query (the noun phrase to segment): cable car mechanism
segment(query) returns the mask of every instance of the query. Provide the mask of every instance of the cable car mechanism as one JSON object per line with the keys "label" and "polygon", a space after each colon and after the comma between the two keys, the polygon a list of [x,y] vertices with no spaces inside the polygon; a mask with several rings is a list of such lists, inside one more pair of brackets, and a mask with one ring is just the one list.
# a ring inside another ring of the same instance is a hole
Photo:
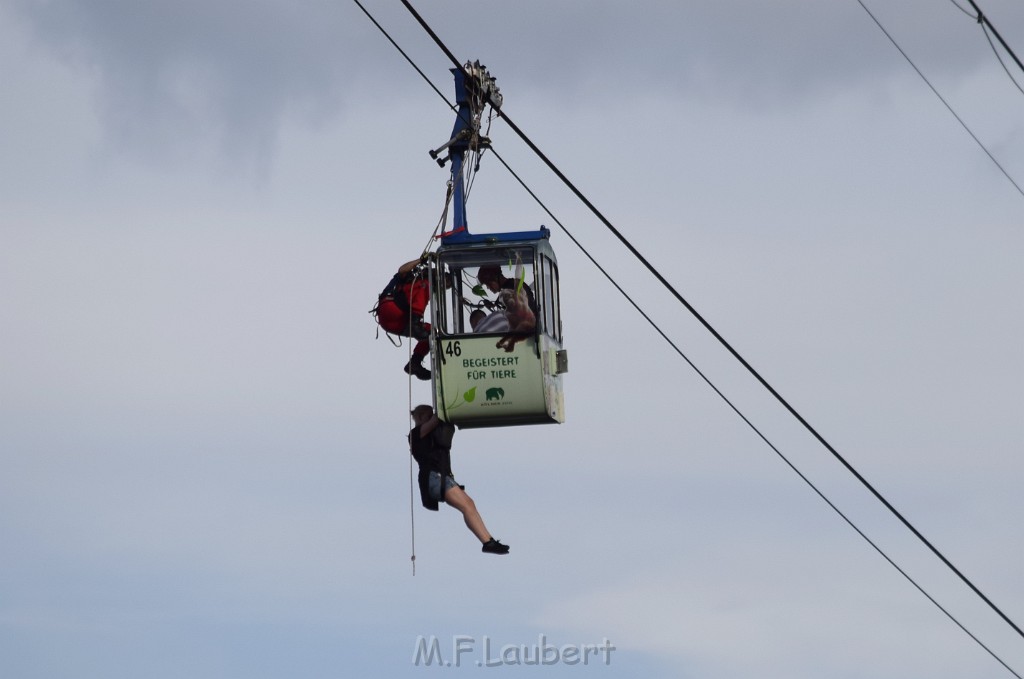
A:
{"label": "cable car mechanism", "polygon": [[[463,428],[565,422],[561,374],[567,372],[567,355],[562,345],[557,259],[549,241],[550,231],[542,226],[536,231],[474,234],[469,231],[466,215],[466,154],[488,148],[489,140],[479,132],[485,106],[500,110],[502,99],[495,81],[478,61],[453,70],[458,113],[449,142],[429,154],[442,166],[451,161],[453,229],[441,235],[441,242],[429,270],[431,294],[431,354],[435,413],[443,420]],[[447,149],[448,158],[438,158]]]}

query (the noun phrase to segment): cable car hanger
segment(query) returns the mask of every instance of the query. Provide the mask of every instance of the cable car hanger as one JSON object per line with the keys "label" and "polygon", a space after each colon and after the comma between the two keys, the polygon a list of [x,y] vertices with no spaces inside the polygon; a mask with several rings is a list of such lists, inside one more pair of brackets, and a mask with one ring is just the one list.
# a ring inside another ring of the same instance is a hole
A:
{"label": "cable car hanger", "polygon": [[[557,260],[550,244],[550,231],[542,225],[538,230],[479,233],[470,232],[466,210],[467,188],[479,166],[480,155],[492,146],[489,138],[480,131],[487,107],[498,112],[503,100],[495,79],[478,60],[453,69],[457,107],[456,120],[448,142],[428,152],[441,168],[449,165],[452,226],[447,232],[441,224],[440,243],[428,269],[431,292],[431,353],[434,408],[441,419],[463,428],[563,422],[565,418],[561,375],[567,371],[567,354],[563,348]],[[468,153],[476,156],[471,168]]]}

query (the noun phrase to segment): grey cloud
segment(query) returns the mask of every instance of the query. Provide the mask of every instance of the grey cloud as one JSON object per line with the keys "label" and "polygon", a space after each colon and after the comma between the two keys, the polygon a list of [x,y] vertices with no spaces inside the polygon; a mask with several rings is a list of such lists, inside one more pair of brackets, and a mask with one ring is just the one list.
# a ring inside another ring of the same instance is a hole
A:
{"label": "grey cloud", "polygon": [[34,37],[72,65],[93,75],[98,83],[104,125],[108,138],[132,149],[146,148],[146,153],[172,157],[193,144],[213,139],[233,154],[264,156],[272,151],[277,131],[283,119],[294,115],[313,123],[337,114],[346,84],[345,29],[337,4],[315,3],[298,12],[289,3],[201,2],[196,1],[139,3],[123,0],[92,2],[60,0],[48,3],[22,2],[17,5],[32,26]]}
{"label": "grey cloud", "polygon": [[[99,80],[108,135],[126,144],[173,151],[182,139],[213,138],[235,153],[270,153],[281,121],[294,115],[311,124],[337,115],[368,59],[394,58],[395,82],[361,81],[366,96],[395,97],[415,76],[354,3],[214,2],[155,2],[59,0],[45,3],[15,0],[41,40],[65,58],[94,70]],[[721,3],[461,2],[423,3],[419,11],[460,59],[481,58],[505,85],[563,96],[585,92],[592,97],[631,97],[638,91],[698,92],[738,105],[783,105],[908,68],[858,3],[818,3],[796,0],[769,3],[737,0]],[[977,26],[952,4],[917,0],[872,10],[931,72],[966,73],[992,55]],[[367,2],[367,7],[447,93],[446,60],[403,8]],[[1011,38],[1024,21],[1024,12],[1007,2],[993,2],[988,9]]]}
{"label": "grey cloud", "polygon": [[[683,93],[698,90],[740,105],[801,99],[820,91],[831,92],[868,79],[884,78],[910,68],[869,16],[856,2],[826,3],[791,0],[770,3],[738,0],[715,3],[628,3],[606,2],[446,3],[444,12],[425,6],[419,9],[457,54],[488,59],[501,66],[500,74],[530,82],[537,88],[562,93],[594,87],[595,81],[606,83],[605,97],[629,97],[638,89]],[[892,6],[881,2],[871,10],[907,50],[933,73],[946,72],[956,77],[994,59],[976,23],[952,4],[916,0]],[[1010,3],[992,2],[987,10],[1010,32],[1024,33],[1024,12]]]}

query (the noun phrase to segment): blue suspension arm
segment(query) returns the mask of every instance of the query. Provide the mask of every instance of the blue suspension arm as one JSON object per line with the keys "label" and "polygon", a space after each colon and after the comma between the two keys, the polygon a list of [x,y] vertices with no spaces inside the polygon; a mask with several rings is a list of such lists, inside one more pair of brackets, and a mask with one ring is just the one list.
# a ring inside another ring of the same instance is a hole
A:
{"label": "blue suspension arm", "polygon": [[[479,62],[472,62],[461,68],[451,68],[455,80],[456,101],[458,108],[456,120],[449,140],[443,148],[447,148],[451,165],[453,216],[452,228],[444,238],[445,243],[462,244],[547,239],[550,232],[544,227],[534,231],[474,235],[469,230],[466,208],[465,181],[463,174],[468,152],[489,144],[488,140],[480,135],[480,124],[485,106],[489,105],[498,111],[502,104],[502,97],[494,79]],[[430,153],[436,160],[437,150]]]}

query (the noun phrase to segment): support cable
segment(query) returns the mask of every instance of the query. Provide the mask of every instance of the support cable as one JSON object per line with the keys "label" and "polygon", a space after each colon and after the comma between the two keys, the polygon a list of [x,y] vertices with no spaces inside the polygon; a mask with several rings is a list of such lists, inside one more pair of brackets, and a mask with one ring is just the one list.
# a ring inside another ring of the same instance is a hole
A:
{"label": "support cable", "polygon": [[1007,76],[1019,91],[1024,95],[1024,89],[1014,76],[1011,73],[1003,59],[1000,55],[993,42],[988,30],[983,25],[982,28],[988,42],[993,52]]}
{"label": "support cable", "polygon": [[[908,63],[971,137],[1022,196],[1024,196],[1024,189],[1013,178],[968,126],[947,101],[938,91],[886,29],[879,20],[861,0],[856,0],[883,33],[896,48]],[[1013,625],[1015,630],[1024,638],[1024,633],[1017,626]]]}
{"label": "support cable", "polygon": [[[750,374],[895,517],[946,566],[1020,636],[1024,639],[1024,631],[1015,623],[941,552],[858,471],[713,327],[613,225],[503,111],[499,110],[499,114],[506,123],[535,154],[645,267]],[[401,0],[404,5],[456,67],[468,77],[464,68],[407,0]],[[857,0],[873,19],[874,17],[861,0]],[[1014,182],[1023,197],[1024,191]]]}
{"label": "support cable", "polygon": [[988,28],[1015,62],[1020,69],[1024,72],[1024,65],[1014,52],[1001,36],[995,27],[974,0],[968,0],[969,4],[972,6],[976,13],[976,21],[984,27]]}
{"label": "support cable", "polygon": [[496,151],[492,147],[492,153],[522,187],[577,247],[647,322],[744,423],[824,502],[906,580],[951,621],[997,662],[1018,679],[1024,679],[998,655],[973,633],[927,591],[907,572],[902,568],[875,542],[863,531],[806,476],[711,380],[674,342],[594,258]]}
{"label": "support cable", "polygon": [[1004,48],[1010,55],[1021,69],[1024,70],[1024,66],[1010,47],[1001,37],[988,19],[974,2],[971,3],[977,13],[972,14],[969,10],[960,5],[957,0],[950,0],[955,7],[982,26],[982,29],[989,44],[1001,66],[1018,90],[1024,93],[1024,89],[1010,71],[992,40],[989,30],[990,28]]}

